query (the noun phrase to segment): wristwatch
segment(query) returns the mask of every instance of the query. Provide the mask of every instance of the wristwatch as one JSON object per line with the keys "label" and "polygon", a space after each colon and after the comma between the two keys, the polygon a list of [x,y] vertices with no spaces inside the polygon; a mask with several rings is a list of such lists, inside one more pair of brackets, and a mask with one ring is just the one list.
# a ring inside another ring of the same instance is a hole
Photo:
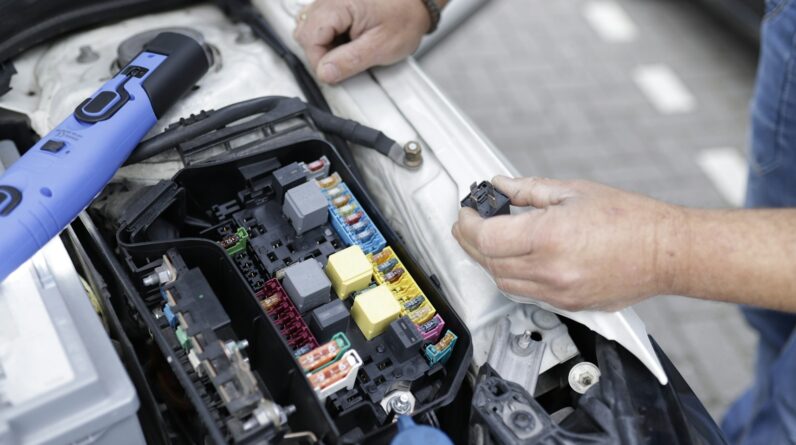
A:
{"label": "wristwatch", "polygon": [[431,19],[431,23],[427,34],[433,33],[437,29],[441,16],[441,9],[436,0],[422,0],[428,12]]}

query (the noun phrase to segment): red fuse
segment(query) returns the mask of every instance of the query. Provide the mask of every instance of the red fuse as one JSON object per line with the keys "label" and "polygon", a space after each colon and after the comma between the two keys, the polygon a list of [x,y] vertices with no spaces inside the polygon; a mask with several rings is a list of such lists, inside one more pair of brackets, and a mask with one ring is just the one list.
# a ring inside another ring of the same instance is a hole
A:
{"label": "red fuse", "polygon": [[351,225],[355,224],[360,221],[364,214],[363,212],[359,211],[355,213],[346,217],[345,220],[346,224]]}

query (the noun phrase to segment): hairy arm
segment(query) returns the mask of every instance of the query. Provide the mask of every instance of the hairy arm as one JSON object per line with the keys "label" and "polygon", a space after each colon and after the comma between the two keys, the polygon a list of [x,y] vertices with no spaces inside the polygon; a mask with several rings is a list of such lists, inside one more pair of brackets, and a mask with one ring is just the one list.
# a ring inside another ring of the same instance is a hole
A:
{"label": "hairy arm", "polygon": [[680,254],[671,255],[670,262],[674,273],[672,287],[662,291],[707,299],[721,300],[787,311],[796,311],[796,209],[760,210],[706,210],[688,209],[686,235],[677,235]]}
{"label": "hairy arm", "polygon": [[462,209],[452,232],[465,250],[494,276],[499,287],[508,293],[544,301],[567,310],[615,310],[657,294],[676,294],[708,299],[721,300],[789,311],[796,310],[796,210],[702,210],[685,208],[587,181],[561,181],[539,178],[514,179],[495,177],[493,184],[510,197],[513,205],[533,209],[517,214],[483,219],[470,209]]}

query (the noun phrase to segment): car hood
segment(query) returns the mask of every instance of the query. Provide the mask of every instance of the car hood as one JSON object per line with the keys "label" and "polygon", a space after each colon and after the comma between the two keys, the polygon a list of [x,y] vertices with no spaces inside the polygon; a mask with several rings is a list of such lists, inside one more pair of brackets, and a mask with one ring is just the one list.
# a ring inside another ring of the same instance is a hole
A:
{"label": "car hood", "polygon": [[[426,76],[411,58],[390,67],[374,69],[335,86],[323,86],[323,91],[335,113],[379,129],[401,143],[418,140],[424,149],[422,167],[410,171],[371,150],[354,146],[353,151],[371,195],[425,269],[436,277],[450,302],[473,333],[474,363],[481,366],[487,359],[497,323],[507,315],[522,313],[525,301],[499,291],[491,277],[460,248],[449,232],[457,216],[460,198],[468,193],[470,184],[499,174],[515,176],[519,173]],[[117,46],[128,36],[155,28],[181,26],[200,29],[216,56],[216,62],[195,90],[163,117],[151,134],[159,132],[169,123],[203,109],[216,109],[235,102],[266,95],[301,96],[301,92],[285,65],[270,49],[252,37],[248,28],[229,22],[218,9],[208,4],[131,19],[73,35],[25,52],[13,61],[19,74],[12,79],[12,90],[0,99],[0,106],[30,116],[32,126],[40,135],[48,132],[113,73]],[[665,371],[651,346],[644,324],[632,308],[616,312],[567,312],[537,301],[536,305],[582,324],[606,338],[618,342],[640,360],[663,385],[668,381]],[[147,184],[172,176],[183,164],[175,153],[167,153],[142,164],[125,167],[117,175],[116,180]],[[301,52],[290,37],[295,21],[293,16],[305,0],[265,1],[254,2],[297,54]],[[81,63],[81,54],[89,51],[98,58],[90,63]]]}

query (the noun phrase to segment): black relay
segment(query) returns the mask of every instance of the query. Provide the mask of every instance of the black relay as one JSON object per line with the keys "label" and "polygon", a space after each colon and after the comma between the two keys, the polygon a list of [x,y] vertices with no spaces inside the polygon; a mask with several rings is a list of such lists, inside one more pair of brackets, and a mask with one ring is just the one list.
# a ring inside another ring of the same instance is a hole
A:
{"label": "black relay", "polygon": [[510,201],[508,197],[499,191],[488,181],[483,181],[479,184],[473,183],[470,189],[470,194],[461,201],[461,207],[469,207],[477,211],[483,218],[499,215],[508,215],[510,212]]}

